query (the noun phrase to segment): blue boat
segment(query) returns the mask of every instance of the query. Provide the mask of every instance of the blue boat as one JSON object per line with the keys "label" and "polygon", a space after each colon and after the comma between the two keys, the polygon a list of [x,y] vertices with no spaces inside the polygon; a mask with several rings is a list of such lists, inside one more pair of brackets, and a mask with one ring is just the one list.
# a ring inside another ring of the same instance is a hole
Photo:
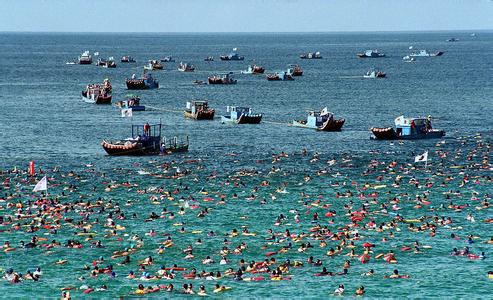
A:
{"label": "blue boat", "polygon": [[244,60],[244,56],[240,56],[236,53],[237,49],[238,48],[233,48],[233,50],[230,54],[226,55],[224,55],[220,56],[220,59],[224,61],[240,61]]}
{"label": "blue boat", "polygon": [[122,109],[132,109],[132,111],[145,111],[145,106],[141,105],[140,104],[140,97],[136,95],[131,94],[127,94],[129,95],[126,95],[127,100],[117,101],[116,106],[121,108]]}
{"label": "blue boat", "polygon": [[230,116],[221,116],[222,123],[230,122],[238,124],[259,124],[262,118],[262,114],[253,114],[251,108],[245,107],[227,106],[227,112],[230,112]]}
{"label": "blue boat", "polygon": [[442,138],[445,134],[444,130],[438,130],[432,128],[431,119],[431,115],[426,118],[421,117],[417,118],[405,118],[404,116],[400,116],[395,119],[395,129],[392,127],[387,127],[383,128],[373,127],[370,129],[375,137],[371,138],[382,140],[398,140],[419,139]]}
{"label": "blue boat", "polygon": [[159,85],[158,81],[154,79],[150,73],[146,74],[144,73],[142,77],[140,78],[135,78],[135,73],[134,76],[133,74],[131,79],[126,79],[126,81],[127,89],[132,90],[154,89],[159,87]]}

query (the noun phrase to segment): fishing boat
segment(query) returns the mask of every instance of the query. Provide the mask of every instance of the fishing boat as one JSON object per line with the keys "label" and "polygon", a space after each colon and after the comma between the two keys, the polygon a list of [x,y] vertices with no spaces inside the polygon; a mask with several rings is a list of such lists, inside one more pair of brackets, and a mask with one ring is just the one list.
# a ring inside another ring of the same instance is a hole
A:
{"label": "fishing boat", "polygon": [[133,74],[131,79],[126,79],[126,83],[127,89],[132,90],[154,89],[159,87],[159,84],[157,80],[152,77],[152,74],[148,73],[147,75],[145,72],[141,78],[136,78],[135,74]]}
{"label": "fishing boat", "polygon": [[91,56],[89,51],[84,51],[78,58],[78,64],[84,65],[91,64],[92,64],[92,56]]}
{"label": "fishing boat", "polygon": [[102,85],[96,84],[91,84],[87,85],[85,90],[82,91],[82,96],[84,101],[89,103],[102,104],[111,104],[112,94],[112,87],[109,81],[109,79],[105,79]]}
{"label": "fishing boat", "polygon": [[197,120],[211,120],[214,118],[215,110],[211,108],[208,107],[208,103],[209,102],[205,101],[194,100],[194,101],[187,102],[186,110],[184,112],[184,117],[189,118]]}
{"label": "fishing boat", "polygon": [[127,94],[125,100],[117,101],[116,106],[122,109],[132,109],[132,111],[145,111],[145,107],[146,106],[140,105],[140,97],[137,95],[131,94]]}
{"label": "fishing boat", "polygon": [[163,70],[164,68],[164,67],[161,63],[156,60],[149,60],[148,64],[144,66],[144,70],[151,70],[149,71],[156,70]]}
{"label": "fishing boat", "polygon": [[226,123],[247,124],[259,124],[262,118],[262,114],[253,114],[251,108],[245,107],[227,106],[227,112],[231,112],[229,116],[221,116],[222,123]]}
{"label": "fishing boat", "polygon": [[303,59],[322,59],[322,57],[319,51],[318,51],[314,53],[312,52],[304,53],[300,54],[300,58]]}
{"label": "fishing boat", "polygon": [[292,64],[288,65],[288,73],[292,76],[301,76],[303,75],[303,71],[301,67],[299,65],[295,64]]}
{"label": "fishing boat", "polygon": [[296,127],[307,128],[315,129],[319,131],[340,131],[343,126],[346,120],[342,118],[340,119],[335,119],[333,114],[328,111],[327,107],[326,107],[320,111],[310,111],[306,119],[307,120],[293,120],[292,125]]}
{"label": "fishing boat", "polygon": [[122,63],[133,63],[135,62],[134,58],[133,58],[130,56],[125,55],[125,56],[122,57],[121,60]]}
{"label": "fishing boat", "polygon": [[438,51],[434,53],[430,53],[426,50],[421,50],[418,52],[413,52],[408,56],[413,57],[437,57],[442,55],[445,53],[442,51]]}
{"label": "fishing boat", "polygon": [[208,83],[211,84],[236,84],[237,82],[237,80],[233,78],[233,74],[232,72],[228,72],[230,73],[219,74],[208,77]]}
{"label": "fishing boat", "polygon": [[290,73],[286,71],[279,71],[281,72],[276,72],[271,74],[267,74],[265,78],[269,81],[289,81],[294,80],[294,79]]}
{"label": "fishing boat", "polygon": [[224,61],[240,61],[244,60],[244,56],[239,56],[236,51],[237,51],[237,48],[233,48],[233,50],[230,54],[226,55],[224,55],[220,56],[220,59]]}
{"label": "fishing boat", "polygon": [[103,67],[108,68],[116,68],[116,66],[117,66],[115,61],[113,57],[109,57],[107,61],[103,65]]}
{"label": "fishing boat", "polygon": [[179,67],[178,65],[178,70],[184,72],[192,72],[196,69],[195,68],[193,65],[186,63],[180,62]]}
{"label": "fishing boat", "polygon": [[95,64],[97,66],[104,66],[106,64],[106,60],[103,58],[98,58],[98,59]]}
{"label": "fishing boat", "polygon": [[175,59],[171,56],[166,56],[160,60],[162,61],[160,62],[175,62]]}
{"label": "fishing boat", "polygon": [[406,62],[410,63],[411,62],[415,62],[416,59],[413,57],[411,57],[408,55],[403,57],[403,61]]}
{"label": "fishing boat", "polygon": [[362,76],[365,78],[385,78],[387,74],[381,71],[375,70],[370,70],[364,75]]}
{"label": "fishing boat", "polygon": [[184,142],[179,142],[177,137],[167,140],[165,137],[161,140],[161,132],[162,124],[157,124],[151,125],[147,123],[143,125],[132,125],[132,132],[131,137],[122,140],[114,141],[103,140],[101,144],[103,148],[109,155],[120,156],[161,155],[187,151],[189,146],[188,135]]}
{"label": "fishing boat", "polygon": [[367,50],[363,53],[359,53],[356,55],[360,58],[378,58],[385,57],[385,54],[381,53],[377,50],[376,49],[374,50]]}
{"label": "fishing boat", "polygon": [[247,70],[241,71],[242,74],[263,74],[265,72],[265,68],[264,67],[253,64],[248,66]]}
{"label": "fishing boat", "polygon": [[373,127],[370,129],[374,135],[373,139],[388,140],[393,140],[400,139],[404,140],[411,139],[419,139],[440,138],[444,136],[445,132],[442,130],[437,130],[432,128],[431,121],[431,115],[426,118],[422,117],[414,118],[405,118],[404,116],[400,116],[395,119],[395,128],[391,127],[380,128],[378,127]]}
{"label": "fishing boat", "polygon": [[214,61],[214,57],[213,56],[209,56],[205,58],[204,61],[210,61],[208,62],[213,61]]}

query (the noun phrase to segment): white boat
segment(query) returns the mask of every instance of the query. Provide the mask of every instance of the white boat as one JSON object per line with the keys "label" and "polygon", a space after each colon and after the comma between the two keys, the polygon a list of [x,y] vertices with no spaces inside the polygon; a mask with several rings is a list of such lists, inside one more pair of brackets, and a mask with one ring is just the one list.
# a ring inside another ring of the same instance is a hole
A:
{"label": "white boat", "polygon": [[385,73],[381,71],[374,70],[370,70],[364,75],[362,76],[365,78],[382,78],[386,77],[386,73]]}
{"label": "white boat", "polygon": [[411,57],[408,55],[406,56],[404,56],[403,59],[404,62],[410,62],[408,63],[412,62],[414,62],[417,60],[413,57]]}
{"label": "white boat", "polygon": [[414,52],[409,55],[411,57],[432,57],[439,56],[443,55],[444,52],[440,51],[438,51],[434,53],[430,53],[426,50],[421,50],[418,52]]}

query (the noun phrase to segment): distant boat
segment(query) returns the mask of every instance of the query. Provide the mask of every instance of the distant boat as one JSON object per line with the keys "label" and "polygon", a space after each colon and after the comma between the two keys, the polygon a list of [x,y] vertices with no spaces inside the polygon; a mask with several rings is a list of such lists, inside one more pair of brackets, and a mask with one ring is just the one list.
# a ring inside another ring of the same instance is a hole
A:
{"label": "distant boat", "polygon": [[180,62],[179,67],[178,65],[178,70],[184,72],[192,72],[196,69],[195,68],[193,65],[186,63]]}
{"label": "distant boat", "polygon": [[476,34],[475,33],[471,33],[470,36],[472,37],[476,37]]}
{"label": "distant boat", "polygon": [[205,58],[204,61],[214,61],[214,57],[213,56],[209,56]]}
{"label": "distant boat", "polygon": [[158,81],[153,78],[151,73],[147,73],[149,74],[145,74],[140,78],[135,78],[135,74],[133,75],[131,79],[126,79],[126,81],[127,89],[132,90],[154,89],[159,87],[159,85]]}
{"label": "distant boat", "polygon": [[293,120],[293,126],[298,127],[315,129],[321,131],[340,131],[345,122],[345,119],[335,119],[333,114],[328,111],[326,107],[320,111],[310,111],[306,119],[307,120]]}
{"label": "distant boat", "polygon": [[290,73],[286,71],[279,71],[281,72],[277,72],[269,74],[266,75],[266,79],[269,81],[289,81],[294,80],[294,79]]}
{"label": "distant boat", "polygon": [[409,55],[411,57],[436,57],[440,56],[444,54],[444,52],[440,51],[434,52],[436,53],[430,53],[426,51],[428,50],[421,50],[418,52],[414,52]]}
{"label": "distant boat", "polygon": [[378,50],[367,50],[363,53],[358,53],[357,56],[361,58],[378,58],[385,57],[385,54],[381,53],[380,54]]}
{"label": "distant boat", "polygon": [[243,74],[263,74],[265,72],[265,68],[261,66],[259,66],[255,64],[248,66],[247,70],[243,71],[240,72]]}
{"label": "distant boat", "polygon": [[370,70],[364,75],[362,76],[365,78],[385,78],[387,74],[381,71],[375,70]]}
{"label": "distant boat", "polygon": [[292,76],[301,76],[303,75],[303,71],[301,67],[299,65],[295,64],[291,64],[289,65],[288,66],[288,70],[287,72]]}
{"label": "distant boat", "polygon": [[136,95],[132,94],[129,94],[125,96],[127,99],[120,101],[116,102],[116,106],[123,109],[132,109],[132,111],[145,111],[145,106],[141,105],[140,104],[140,97]]}
{"label": "distant boat", "polygon": [[184,112],[184,117],[189,118],[197,120],[211,120],[214,118],[215,110],[211,108],[208,107],[208,103],[209,102],[205,101],[193,100],[195,101],[187,102],[187,108]]}
{"label": "distant boat", "polygon": [[401,139],[405,140],[410,139],[419,139],[440,138],[444,136],[445,132],[441,130],[432,129],[431,122],[431,115],[426,118],[406,118],[403,116],[399,116],[394,121],[395,125],[395,129],[391,127],[380,128],[378,127],[374,127],[370,129],[374,135],[373,139],[388,140],[395,140]]}
{"label": "distant boat", "polygon": [[219,74],[208,77],[208,83],[211,84],[236,84],[237,82],[237,80],[233,78],[233,74],[232,72],[228,72],[230,73]]}
{"label": "distant boat", "polygon": [[410,63],[411,62],[415,62],[416,59],[413,57],[411,57],[408,55],[403,57],[403,61],[406,62]]}
{"label": "distant boat", "polygon": [[144,69],[147,70],[163,70],[164,68],[164,67],[161,63],[156,60],[149,60],[148,64],[144,66]]}
{"label": "distant boat", "polygon": [[103,85],[95,84],[90,84],[86,86],[85,90],[82,91],[82,96],[84,101],[89,103],[100,104],[111,104],[112,96],[112,87],[108,79],[103,80]]}
{"label": "distant boat", "polygon": [[78,58],[78,63],[82,65],[92,64],[92,56],[91,56],[89,51],[84,51]]}
{"label": "distant boat", "polygon": [[220,59],[224,61],[240,61],[244,60],[244,56],[239,56],[236,51],[237,51],[237,48],[233,48],[233,50],[230,54],[226,55],[224,55],[220,56]]}
{"label": "distant boat", "polygon": [[300,54],[300,58],[303,59],[322,59],[321,53],[318,51],[314,53],[312,52],[304,53]]}
{"label": "distant boat", "polygon": [[252,109],[248,107],[244,107],[228,106],[227,108],[227,112],[231,112],[229,116],[221,116],[222,123],[230,122],[238,124],[259,124],[262,118],[262,114],[253,114]]}
{"label": "distant boat", "polygon": [[124,63],[134,63],[135,61],[133,57],[129,56],[124,56],[121,58],[121,62]]}
{"label": "distant boat", "polygon": [[175,62],[175,59],[171,56],[167,56],[162,59],[161,58],[161,62]]}
{"label": "distant boat", "polygon": [[450,38],[445,41],[450,42],[456,42],[460,40],[455,38],[454,38]]}

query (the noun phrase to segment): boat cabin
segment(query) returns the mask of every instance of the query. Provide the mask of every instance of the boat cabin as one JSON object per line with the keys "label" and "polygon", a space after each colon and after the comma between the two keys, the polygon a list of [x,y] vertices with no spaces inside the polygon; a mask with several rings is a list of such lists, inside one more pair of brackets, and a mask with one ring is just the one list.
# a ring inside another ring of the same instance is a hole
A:
{"label": "boat cabin", "polygon": [[326,107],[321,111],[309,111],[306,122],[306,125],[310,127],[319,127],[323,125],[332,115],[332,113],[328,112]]}
{"label": "boat cabin", "polygon": [[203,100],[195,100],[187,102],[187,107],[186,105],[187,110],[190,110],[192,114],[196,114],[199,111],[204,111],[208,110],[208,102]]}
{"label": "boat cabin", "polygon": [[241,107],[231,106],[227,106],[227,112],[231,112],[230,113],[231,120],[235,120],[239,119],[241,115],[246,114],[244,115],[252,114],[252,112],[251,108],[247,107]]}
{"label": "boat cabin", "polygon": [[414,135],[422,133],[426,133],[432,129],[431,122],[431,117],[425,118],[405,118],[404,116],[400,116],[395,119],[396,132],[398,136],[407,136]]}

